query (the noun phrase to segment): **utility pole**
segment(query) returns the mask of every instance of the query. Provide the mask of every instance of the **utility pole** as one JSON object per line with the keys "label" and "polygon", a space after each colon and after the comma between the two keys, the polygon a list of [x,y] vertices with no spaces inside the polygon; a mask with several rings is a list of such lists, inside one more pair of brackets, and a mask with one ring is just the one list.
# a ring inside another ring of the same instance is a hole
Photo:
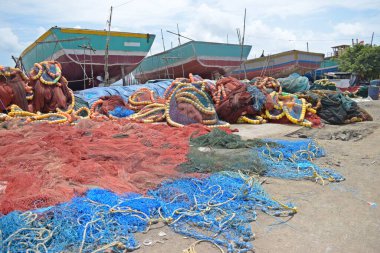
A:
{"label": "utility pole", "polygon": [[108,22],[107,20],[108,26],[107,37],[106,41],[105,58],[105,63],[104,67],[105,77],[104,82],[105,80],[105,86],[109,86],[109,80],[108,63],[109,50],[110,34],[110,30],[111,26],[112,16],[113,7],[111,5],[110,12],[110,16]]}
{"label": "utility pole", "polygon": [[309,46],[308,41],[306,44],[307,48],[307,52],[309,52]]}
{"label": "utility pole", "polygon": [[374,32],[372,33],[371,42],[371,48],[373,44]]}

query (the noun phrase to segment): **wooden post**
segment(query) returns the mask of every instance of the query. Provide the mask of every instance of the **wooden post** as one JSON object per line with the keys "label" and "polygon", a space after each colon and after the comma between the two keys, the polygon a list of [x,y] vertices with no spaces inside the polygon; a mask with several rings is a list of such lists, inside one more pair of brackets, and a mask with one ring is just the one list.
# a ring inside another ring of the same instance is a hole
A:
{"label": "wooden post", "polygon": [[108,63],[108,58],[109,48],[110,36],[110,32],[112,16],[113,7],[111,6],[110,12],[110,16],[108,22],[108,28],[106,41],[105,58],[105,63],[104,68],[105,76],[104,80],[105,82],[105,86],[109,86],[109,80]]}
{"label": "wooden post", "polygon": [[123,64],[121,67],[122,80],[123,86],[126,86],[125,74],[125,70]]}

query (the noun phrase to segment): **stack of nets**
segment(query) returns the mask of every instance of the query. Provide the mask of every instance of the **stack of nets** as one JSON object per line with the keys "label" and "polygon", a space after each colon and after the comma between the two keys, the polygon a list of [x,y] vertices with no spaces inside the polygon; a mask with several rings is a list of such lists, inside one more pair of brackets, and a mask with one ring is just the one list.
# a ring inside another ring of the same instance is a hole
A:
{"label": "stack of nets", "polygon": [[319,125],[320,121],[311,105],[307,103],[304,99],[299,99],[294,95],[284,93],[280,84],[275,78],[270,77],[256,78],[247,84],[231,77],[219,79],[216,84],[217,90],[212,94],[218,115],[224,120],[230,123],[238,123],[261,124],[265,123],[269,120],[281,123],[291,123],[309,127]]}
{"label": "stack of nets", "polygon": [[282,86],[281,86],[279,81],[276,79],[272,77],[256,77],[250,81],[250,84],[255,86],[261,90],[265,91],[266,93],[270,93],[274,91],[281,93],[282,91]]}
{"label": "stack of nets", "polygon": [[28,109],[27,97],[30,91],[30,87],[27,86],[28,78],[20,69],[16,68],[6,67],[0,66],[0,113],[3,111],[7,111],[7,109],[10,105],[14,104],[23,109],[24,110]]}
{"label": "stack of nets", "polygon": [[283,204],[273,200],[255,179],[238,173],[219,173],[203,179],[187,178],[165,182],[155,190],[148,192],[147,196],[136,194],[117,195],[111,192],[100,189],[95,189],[88,191],[85,197],[76,197],[72,201],[55,206],[21,213],[16,211],[0,218],[0,235],[2,250],[6,252],[123,252],[135,250],[140,246],[132,233],[148,231],[151,225],[160,221],[165,223],[178,233],[201,240],[206,240],[218,245],[226,247],[230,253],[235,252],[246,252],[254,247],[249,241],[253,239],[253,234],[249,223],[256,220],[256,210],[260,210],[271,215],[282,216],[293,215],[298,210],[291,204]]}
{"label": "stack of nets", "polygon": [[124,118],[134,114],[134,111],[129,109],[127,105],[124,101],[121,96],[115,95],[111,95],[113,96],[104,96],[102,97],[92,104],[90,111],[90,115],[91,119],[99,121],[105,120],[112,119]]}
{"label": "stack of nets", "polygon": [[282,89],[284,92],[293,93],[303,92],[309,90],[310,87],[308,78],[304,76],[300,76],[299,74],[295,73],[294,73],[285,78],[279,78],[278,80],[281,85]]}
{"label": "stack of nets", "polygon": [[307,99],[305,100],[312,104],[314,109],[317,109],[317,113],[319,117],[330,124],[344,124],[361,121],[372,121],[373,119],[371,115],[365,110],[358,105],[355,101],[348,97],[344,94],[340,92],[328,90],[312,90],[297,96]]}
{"label": "stack of nets", "polygon": [[299,125],[308,127],[312,127],[314,121],[309,121],[308,117],[314,118],[315,113],[316,115],[316,109],[312,108],[312,104],[308,103],[304,98],[300,98],[300,100],[297,96],[290,94],[284,95],[280,95],[273,91],[270,95],[273,102],[273,110],[266,109],[264,117],[270,120],[274,121],[278,121],[284,118],[289,122]]}
{"label": "stack of nets", "polygon": [[158,96],[156,94],[154,91],[147,88],[142,88],[131,94],[131,95],[128,100],[129,106],[129,108],[133,110],[138,111],[145,107],[147,105],[157,103],[164,103],[164,100]]}
{"label": "stack of nets", "polygon": [[[0,75],[6,78],[6,83],[2,83],[0,76],[0,107],[7,110],[7,117],[0,120],[21,122],[22,124],[32,122],[46,122],[50,124],[55,124],[72,123],[80,119],[88,117],[90,113],[89,109],[79,102],[76,106],[74,93],[69,89],[67,80],[62,75],[61,65],[57,62],[53,61],[44,61],[39,63],[35,63],[34,66],[28,74],[28,77],[18,69],[0,67]],[[3,90],[8,86],[6,92]]]}
{"label": "stack of nets", "polygon": [[148,123],[159,122],[165,120],[165,99],[162,98],[156,95],[155,92],[147,88],[141,88],[131,95],[128,100],[129,104],[129,108],[133,109],[136,113],[130,116],[130,119],[140,122]]}
{"label": "stack of nets", "polygon": [[246,141],[242,140],[240,136],[232,134],[228,134],[224,131],[219,129],[214,129],[209,133],[196,138],[191,138],[190,142],[191,148],[187,156],[187,161],[179,166],[179,169],[187,173],[191,173],[195,172],[200,173],[208,173],[222,171],[241,171],[252,174],[265,175],[266,168],[257,154],[252,153],[250,148],[263,146],[267,145],[271,146],[277,144],[269,142],[265,142],[259,139],[249,140]]}
{"label": "stack of nets", "polygon": [[228,127],[229,125],[223,122],[219,121],[217,113],[211,99],[207,93],[198,88],[194,85],[189,83],[177,83],[175,87],[171,89],[170,93],[166,102],[166,112],[165,110],[166,118],[168,123],[173,126],[180,127],[186,125],[199,123],[205,125],[209,127]]}
{"label": "stack of nets", "polygon": [[29,73],[30,78],[29,84],[33,89],[34,96],[30,104],[30,110],[34,112],[38,112],[47,113],[56,111],[57,109],[69,111],[73,109],[74,105],[74,97],[73,93],[68,86],[68,82],[62,74],[62,68],[59,62],[52,61],[43,61],[45,62],[35,63],[34,66]]}
{"label": "stack of nets", "polygon": [[361,121],[366,120],[372,120],[372,118],[364,109],[360,108],[356,102],[341,93],[326,93],[320,92],[317,94],[321,96],[321,107],[319,111],[318,110],[318,115],[323,119],[332,124],[342,124]]}
{"label": "stack of nets", "polygon": [[218,115],[222,119],[230,123],[236,123],[243,114],[249,114],[254,115],[260,113],[254,109],[257,101],[257,94],[253,94],[247,91],[247,85],[244,83],[232,77],[224,77],[226,78],[219,79],[216,84],[217,90],[212,94]]}
{"label": "stack of nets", "polygon": [[337,90],[336,83],[332,82],[328,79],[321,79],[316,81],[311,85],[310,90],[333,90],[333,91]]}

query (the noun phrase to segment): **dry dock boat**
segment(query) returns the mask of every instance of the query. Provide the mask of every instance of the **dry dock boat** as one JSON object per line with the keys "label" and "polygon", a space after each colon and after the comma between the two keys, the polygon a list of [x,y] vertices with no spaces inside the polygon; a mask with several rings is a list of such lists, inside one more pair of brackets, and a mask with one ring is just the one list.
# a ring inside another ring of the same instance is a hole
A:
{"label": "dry dock boat", "polygon": [[[106,55],[108,55],[108,71],[110,82],[116,81],[133,71],[144,58],[151,47],[156,35],[148,34],[135,33],[82,29],[53,27],[46,32],[22,52],[20,59],[27,71],[31,69],[34,63],[48,60],[52,60],[60,62],[62,66],[64,76],[68,79],[70,87],[74,89],[83,89],[95,86],[102,80],[104,80],[105,73]],[[109,44],[108,54],[106,54],[106,50],[107,38],[109,38]]]}
{"label": "dry dock boat", "polygon": [[[252,79],[259,76],[269,76],[277,78],[282,77],[286,77],[292,73],[297,73],[302,75],[315,69],[319,68],[320,65],[324,58],[324,54],[294,50],[284,52],[263,57],[252,59],[245,62],[246,75],[248,79]],[[230,73],[235,77],[244,77],[244,68],[242,69],[236,69]]]}
{"label": "dry dock boat", "polygon": [[138,66],[134,72],[134,75],[141,83],[151,79],[173,78],[183,76],[187,77],[189,73],[197,74],[204,78],[212,78],[214,74],[224,74],[240,66],[241,63],[246,60],[251,49],[250,45],[243,46],[236,44],[217,43],[211,42],[195,41],[191,41],[171,49],[145,58],[142,63]]}

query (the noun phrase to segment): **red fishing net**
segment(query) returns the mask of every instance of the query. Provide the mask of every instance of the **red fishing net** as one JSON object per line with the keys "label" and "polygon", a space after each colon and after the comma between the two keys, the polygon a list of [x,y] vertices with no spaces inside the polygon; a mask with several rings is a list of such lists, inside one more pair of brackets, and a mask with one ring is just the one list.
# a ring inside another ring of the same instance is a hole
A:
{"label": "red fishing net", "polygon": [[70,200],[74,196],[82,193],[91,187],[101,187],[120,193],[132,191],[142,193],[155,186],[167,177],[175,177],[180,175],[175,167],[185,161],[189,146],[189,138],[192,134],[199,135],[209,132],[207,128],[201,125],[192,125],[181,128],[175,128],[162,124],[140,124],[123,121],[95,122],[83,119],[77,126],[62,125],[34,124],[21,127],[6,125],[10,130],[0,130],[0,213],[7,213],[13,210],[27,210],[51,205]]}

